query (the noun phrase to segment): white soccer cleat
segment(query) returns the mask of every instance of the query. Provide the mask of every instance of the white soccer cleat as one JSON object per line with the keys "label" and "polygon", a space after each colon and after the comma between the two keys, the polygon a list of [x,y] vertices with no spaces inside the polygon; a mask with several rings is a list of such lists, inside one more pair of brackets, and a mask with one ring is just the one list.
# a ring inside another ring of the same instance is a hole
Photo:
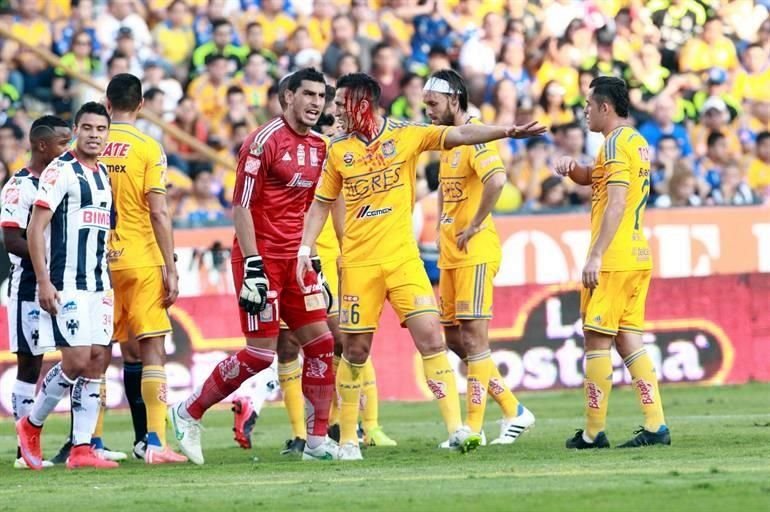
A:
{"label": "white soccer cleat", "polygon": [[348,461],[363,460],[359,444],[354,442],[347,442],[339,447],[339,451],[338,460]]}
{"label": "white soccer cleat", "polygon": [[[19,458],[15,460],[13,465],[14,469],[29,469],[26,463],[23,458]],[[54,466],[53,462],[46,460],[41,460],[42,468],[49,468]]]}
{"label": "white soccer cleat", "polygon": [[202,427],[199,421],[192,419],[185,419],[179,414],[178,409],[184,405],[181,403],[170,405],[168,411],[168,417],[181,450],[188,458],[193,463],[199,465],[205,464],[201,446],[201,433]]}
{"label": "white soccer cleat", "polygon": [[501,420],[501,429],[500,436],[491,442],[492,445],[502,445],[513,444],[521,434],[530,429],[535,423],[535,418],[534,414],[522,405],[519,405],[518,416],[508,419]]}
{"label": "white soccer cleat", "polygon": [[450,448],[458,450],[463,453],[466,453],[480,447],[482,439],[480,434],[474,432],[467,426],[463,426],[459,428],[450,436],[449,443]]}
{"label": "white soccer cleat", "polygon": [[99,449],[93,449],[96,456],[104,460],[113,461],[121,461],[127,459],[127,454],[123,452],[114,451],[107,449],[101,448]]}
{"label": "white soccer cleat", "polygon": [[302,460],[335,460],[339,459],[340,446],[335,441],[327,437],[325,441],[320,445],[314,448],[310,448],[308,444],[306,443],[303,451]]}
{"label": "white soccer cleat", "polygon": [[[451,445],[451,439],[447,439],[438,445],[438,448],[443,449],[455,449],[456,447]],[[480,446],[487,446],[487,439],[484,431],[482,430],[480,434],[481,439]]]}
{"label": "white soccer cleat", "polygon": [[133,457],[140,460],[144,460],[146,451],[148,446],[147,442],[146,437],[134,444],[132,451]]}

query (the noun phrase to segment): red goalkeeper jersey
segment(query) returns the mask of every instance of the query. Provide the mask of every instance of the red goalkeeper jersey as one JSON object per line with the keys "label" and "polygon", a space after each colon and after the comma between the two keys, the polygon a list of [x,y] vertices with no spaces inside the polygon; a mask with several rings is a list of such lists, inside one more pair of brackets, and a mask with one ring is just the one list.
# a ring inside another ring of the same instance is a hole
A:
{"label": "red goalkeeper jersey", "polygon": [[[295,258],[301,241],[305,214],[310,204],[326,158],[327,145],[322,135],[312,131],[306,135],[300,135],[292,129],[283,117],[277,117],[253,132],[246,139],[240,149],[233,203],[250,209],[254,225],[258,251],[263,256],[281,259]],[[233,246],[233,259],[241,259],[242,255],[236,235]]]}

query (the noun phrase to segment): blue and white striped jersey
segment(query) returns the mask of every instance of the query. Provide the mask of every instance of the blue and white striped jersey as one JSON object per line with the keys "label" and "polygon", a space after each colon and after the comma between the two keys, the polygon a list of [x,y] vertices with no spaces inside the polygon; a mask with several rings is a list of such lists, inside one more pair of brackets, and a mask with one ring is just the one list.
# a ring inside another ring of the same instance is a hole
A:
{"label": "blue and white striped jersey", "polygon": [[[0,216],[0,226],[13,228],[26,229],[38,188],[38,179],[25,168],[14,175],[2,189],[2,212]],[[36,279],[31,261],[9,253],[9,257],[11,264],[11,275],[8,293],[9,298],[15,299],[19,302],[36,301]]]}
{"label": "blue and white striped jersey", "polygon": [[71,150],[52,161],[41,175],[35,205],[51,209],[54,213],[46,232],[49,271],[52,284],[59,291],[83,290],[88,291],[100,291],[112,289],[107,260],[107,246],[110,230],[113,225],[112,195],[108,172],[103,164],[99,163],[94,169],[79,161]]}

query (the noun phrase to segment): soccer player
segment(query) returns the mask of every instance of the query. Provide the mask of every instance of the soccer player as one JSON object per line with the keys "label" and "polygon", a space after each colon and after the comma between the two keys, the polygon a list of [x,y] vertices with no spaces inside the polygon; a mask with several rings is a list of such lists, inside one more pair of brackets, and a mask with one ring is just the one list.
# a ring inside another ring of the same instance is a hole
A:
{"label": "soccer player", "polygon": [[610,446],[605,430],[613,370],[610,351],[614,343],[633,379],[645,420],[643,428],[630,440],[619,447],[634,447],[657,444],[670,445],[670,434],[665,422],[655,367],[643,345],[644,311],[652,265],[649,247],[643,229],[644,212],[649,192],[650,150],[646,141],[631,125],[628,119],[629,97],[626,82],[616,77],[600,77],[592,80],[585,112],[589,130],[605,135],[605,141],[597,156],[594,166],[583,166],[570,157],[560,157],[554,168],[561,176],[568,176],[579,185],[592,185],[591,244],[582,274],[581,309],[585,343],[585,393],[586,427],[565,442],[568,449],[605,448]]}
{"label": "soccer player", "polygon": [[[442,152],[440,164],[439,223],[439,261],[440,275],[439,288],[441,319],[448,347],[467,363],[467,427],[475,434],[481,434],[488,392],[499,403],[504,415],[500,436],[491,444],[511,444],[536,421],[534,415],[521,404],[505,384],[491,356],[488,334],[489,324],[492,314],[493,282],[501,260],[501,247],[491,214],[506,181],[504,165],[494,144],[478,144],[474,146],[462,146]],[[463,78],[453,70],[441,70],[432,74],[424,87],[424,101],[433,124],[457,126],[482,123],[467,113],[468,93]]]}
{"label": "soccer player", "polygon": [[106,142],[110,120],[104,105],[89,101],[75,115],[75,148],[52,161],[42,174],[27,231],[29,252],[38,285],[38,298],[41,309],[39,329],[41,340],[53,340],[63,359],[48,372],[30,413],[17,421],[16,428],[22,457],[31,469],[42,469],[40,435],[45,420],[64,396],[71,393],[73,422],[72,435],[73,446],[66,465],[71,469],[83,467],[114,468],[119,464],[98,457],[91,448],[90,443],[100,409],[100,390],[101,376],[113,329],[113,297],[107,261],[107,245],[112,218],[112,196],[109,176],[105,167],[98,160]]}
{"label": "soccer player", "polygon": [[269,367],[274,360],[280,319],[284,320],[301,344],[304,355],[302,387],[306,402],[306,426],[308,433],[303,459],[337,459],[337,444],[327,438],[328,416],[334,389],[334,377],[332,369],[333,338],[326,324],[326,307],[322,291],[313,272],[303,275],[302,289],[296,279],[296,261],[306,212],[326,157],[326,142],[312,130],[323,110],[326,84],[323,75],[313,69],[305,68],[289,77],[286,115],[274,119],[251,134],[240,149],[233,211],[236,235],[233,247],[232,264],[234,281],[239,292],[241,327],[247,341],[247,347],[219,363],[200,389],[185,401],[169,407],[169,416],[183,452],[197,465],[204,462],[200,444],[200,420],[206,410],[232,393],[246,380]]}
{"label": "soccer player", "polygon": [[[2,189],[2,213],[0,217],[4,244],[12,264],[7,308],[10,348],[11,352],[16,354],[17,366],[17,376],[12,393],[12,406],[15,420],[28,415],[34,403],[36,387],[40,374],[44,352],[54,349],[52,340],[40,339],[39,332],[40,307],[36,299],[36,280],[29,253],[25,231],[37,192],[40,175],[52,160],[66,151],[71,139],[71,131],[66,121],[54,116],[43,116],[33,122],[29,135],[31,155],[28,165],[15,174]],[[18,451],[14,467],[21,469],[28,467]],[[50,461],[42,461],[43,467],[53,466]]]}
{"label": "soccer player", "polygon": [[109,261],[115,292],[115,320],[113,340],[120,343],[124,361],[124,381],[135,429],[134,454],[142,456],[147,464],[183,462],[188,459],[170,450],[166,442],[166,407],[165,338],[172,330],[167,310],[178,297],[178,277],[175,263],[171,219],[167,209],[166,192],[166,157],[160,144],[134,127],[143,104],[142,85],[138,78],[130,74],[118,74],[111,79],[106,90],[106,106],[112,121],[106,146],[100,159],[109,171],[117,220],[109,245]]}
{"label": "soccer player", "polygon": [[446,346],[441,336],[438,312],[433,291],[420,258],[412,230],[412,213],[416,161],[422,151],[445,150],[466,144],[479,144],[506,137],[525,137],[542,133],[546,129],[535,122],[523,127],[500,127],[471,124],[456,127],[424,126],[385,118],[375,114],[381,91],[377,82],[367,74],[357,73],[342,76],[337,84],[335,105],[346,134],[332,140],[324,173],[307,216],[302,242],[298,255],[297,278],[299,282],[311,267],[310,254],[325,221],[332,203],[342,194],[346,210],[341,263],[341,280],[340,329],[344,333],[343,354],[337,375],[337,390],[340,397],[340,460],[362,459],[356,433],[356,423],[364,368],[384,302],[387,298],[396,311],[402,324],[408,328],[422,359],[427,384],[437,400],[447,429],[457,445],[474,445],[473,433],[463,430],[455,378],[446,353]]}

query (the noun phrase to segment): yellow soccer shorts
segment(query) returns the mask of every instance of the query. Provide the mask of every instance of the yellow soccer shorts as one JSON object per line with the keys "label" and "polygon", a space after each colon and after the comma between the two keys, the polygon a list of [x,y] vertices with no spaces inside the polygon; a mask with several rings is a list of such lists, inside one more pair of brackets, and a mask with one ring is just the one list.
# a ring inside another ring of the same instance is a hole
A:
{"label": "yellow soccer shorts", "polygon": [[620,331],[625,331],[633,333],[643,333],[645,304],[651,276],[651,270],[634,270],[632,271],[600,271],[598,286],[592,290],[583,288],[581,292],[581,312],[584,328],[603,334],[614,336]]}
{"label": "yellow soccer shorts", "polygon": [[441,319],[442,325],[458,325],[461,320],[492,319],[493,285],[493,280],[499,268],[499,261],[440,270],[439,288]]}
{"label": "yellow soccer shorts", "polygon": [[163,267],[157,266],[115,270],[111,271],[112,283],[115,295],[114,324],[113,341],[124,342],[129,340],[129,335],[138,340],[156,336],[164,336],[171,331],[171,323],[167,311],[163,306],[163,300],[165,293],[163,274]]}
{"label": "yellow soccer shorts", "polygon": [[384,303],[388,300],[396,312],[402,325],[411,318],[428,313],[438,314],[435,296],[421,259],[416,256],[405,260],[399,259],[380,264],[358,267],[343,268],[340,294],[341,298],[339,315],[341,331],[349,333],[368,333],[376,331]]}

